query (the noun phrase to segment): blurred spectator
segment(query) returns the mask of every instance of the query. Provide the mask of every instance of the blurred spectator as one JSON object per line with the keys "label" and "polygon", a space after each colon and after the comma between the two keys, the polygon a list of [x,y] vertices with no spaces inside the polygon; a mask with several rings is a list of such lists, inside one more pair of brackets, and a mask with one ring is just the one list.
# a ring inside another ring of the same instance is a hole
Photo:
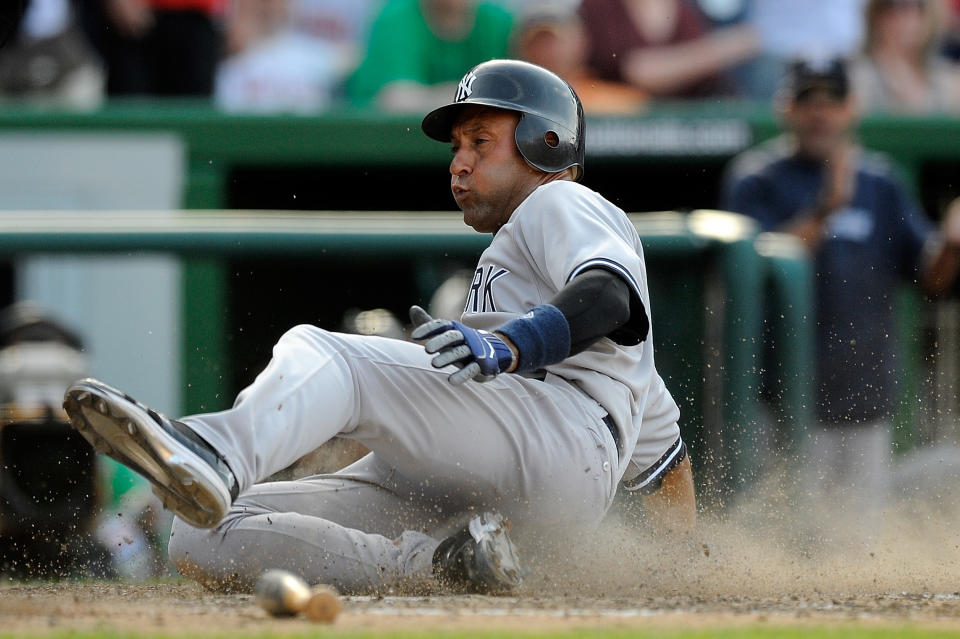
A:
{"label": "blurred spectator", "polygon": [[166,96],[211,96],[213,89],[215,69],[221,52],[222,38],[214,19],[222,9],[223,0],[89,0],[80,4],[83,9],[83,22],[89,38],[107,65],[107,93],[111,96],[144,94]]}
{"label": "blurred spectator", "polygon": [[854,85],[865,110],[905,113],[960,112],[960,66],[939,56],[939,17],[934,5],[935,0],[869,0],[866,9],[866,39],[863,56],[859,58],[853,70]]}
{"label": "blurred spectator", "polygon": [[727,26],[744,22],[750,0],[696,0],[692,2],[712,27]]}
{"label": "blurred spectator", "polygon": [[816,351],[815,388],[817,425],[812,429],[812,447],[807,469],[810,490],[834,504],[851,507],[851,513],[873,512],[882,505],[889,474],[886,466],[890,451],[892,413],[897,399],[895,296],[902,282],[917,282],[927,294],[940,294],[954,281],[960,262],[960,205],[951,208],[939,233],[924,216],[885,158],[859,148],[851,136],[858,117],[845,64],[837,61],[821,66],[803,62],[794,64],[784,86],[781,105],[786,134],[734,159],[723,184],[723,208],[756,218],[763,230],[788,232],[800,238],[811,251],[815,268]]}
{"label": "blurred spectator", "polygon": [[230,55],[220,63],[216,73],[215,96],[217,105],[230,111],[315,111],[328,107],[341,80],[344,64],[338,57],[338,50],[320,39],[308,36],[294,29],[290,20],[291,0],[232,0],[226,15],[226,41]]}
{"label": "blurred spectator", "polygon": [[390,111],[423,111],[449,100],[464,70],[491,58],[507,57],[512,20],[511,15],[498,6],[472,0],[390,0],[373,23],[365,58],[348,83],[348,97],[357,105],[363,106],[373,104]]}
{"label": "blurred spectator", "polygon": [[597,114],[620,114],[635,113],[646,103],[648,95],[638,88],[627,84],[602,80],[592,75],[586,66],[588,49],[585,29],[575,9],[567,3],[538,3],[527,8],[516,29],[513,40],[517,57],[549,69],[569,82],[581,99],[585,112]]}
{"label": "blurred spectator", "polygon": [[290,25],[297,33],[323,42],[335,49],[335,58],[343,63],[341,74],[345,76],[359,64],[372,19],[379,13],[385,0],[291,0],[289,11],[290,17]]}
{"label": "blurred spectator", "polygon": [[727,93],[733,88],[722,76],[722,72],[754,56],[759,49],[759,40],[750,26],[732,26],[709,31],[701,15],[683,0],[583,0],[580,10],[588,35],[590,47],[589,62],[591,68],[604,80],[629,83],[659,98],[694,98]]}
{"label": "blurred spectator", "polygon": [[863,34],[863,7],[866,0],[750,0],[746,21],[752,25],[761,38],[762,50],[758,58],[750,62],[742,77],[741,92],[755,99],[771,99],[786,71],[790,61],[801,58],[816,59],[851,58],[861,45]]}
{"label": "blurred spectator", "polygon": [[943,0],[945,3],[945,22],[946,26],[943,38],[943,43],[941,49],[944,56],[955,62],[960,62],[960,0]]}
{"label": "blurred spectator", "polygon": [[69,0],[30,0],[22,19],[17,26],[16,35],[0,53],[0,95],[5,99],[13,99],[73,108],[95,108],[102,101],[104,90],[104,72],[101,63],[79,28]]}
{"label": "blurred spectator", "polygon": [[0,47],[4,47],[17,32],[22,18],[25,11],[28,0],[8,0],[0,4]]}

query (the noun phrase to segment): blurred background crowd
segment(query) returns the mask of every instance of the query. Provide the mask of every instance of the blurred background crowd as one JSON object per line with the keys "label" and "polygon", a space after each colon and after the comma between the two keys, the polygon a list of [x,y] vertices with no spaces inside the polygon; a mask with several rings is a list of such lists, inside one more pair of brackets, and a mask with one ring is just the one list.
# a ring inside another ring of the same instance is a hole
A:
{"label": "blurred background crowd", "polygon": [[770,99],[788,60],[843,57],[852,61],[856,92],[865,110],[911,113],[947,113],[960,109],[960,0],[467,0],[29,0],[15,37],[0,55],[0,92],[3,96],[43,100],[76,107],[93,107],[109,96],[184,96],[205,98],[230,111],[315,112],[330,108],[357,107],[417,113],[447,99],[464,69],[492,57],[517,57],[548,67],[572,82],[590,113],[633,113],[650,100]]}

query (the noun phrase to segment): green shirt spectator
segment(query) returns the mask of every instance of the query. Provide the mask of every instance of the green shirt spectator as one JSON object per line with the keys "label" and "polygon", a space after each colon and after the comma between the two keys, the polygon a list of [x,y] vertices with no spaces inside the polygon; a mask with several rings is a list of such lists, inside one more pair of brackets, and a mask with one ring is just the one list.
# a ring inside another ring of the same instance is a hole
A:
{"label": "green shirt spectator", "polygon": [[499,6],[465,0],[390,0],[372,26],[365,58],[348,82],[347,95],[355,105],[364,106],[373,104],[389,110],[418,111],[448,101],[464,70],[488,59],[507,57],[512,23],[512,15]]}

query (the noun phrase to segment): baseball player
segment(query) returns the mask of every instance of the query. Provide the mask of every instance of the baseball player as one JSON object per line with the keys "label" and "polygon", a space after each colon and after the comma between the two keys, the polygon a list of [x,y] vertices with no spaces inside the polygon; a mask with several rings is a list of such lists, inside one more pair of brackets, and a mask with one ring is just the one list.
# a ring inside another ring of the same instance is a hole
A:
{"label": "baseball player", "polygon": [[[654,366],[645,266],[640,240],[622,210],[576,182],[584,168],[584,119],[579,99],[567,83],[545,69],[520,61],[494,60],[476,66],[461,79],[453,102],[428,114],[421,125],[428,136],[451,144],[451,191],[469,226],[494,238],[479,260],[461,320],[433,319],[418,307],[411,308],[416,343],[386,338],[340,334],[307,325],[293,327],[275,344],[272,361],[227,411],[170,420],[102,382],[81,379],[67,390],[64,403],[74,426],[100,450],[143,474],[177,517],[170,540],[170,555],[182,573],[208,583],[250,584],[266,568],[282,568],[350,592],[427,579],[453,590],[498,593],[516,588],[523,579],[517,549],[560,531],[596,528],[621,484],[628,490],[647,493],[652,512],[672,515],[671,525],[690,527],[695,511],[690,464],[678,427],[679,411]],[[335,436],[357,440],[373,452],[337,473],[287,482],[257,483]]]}

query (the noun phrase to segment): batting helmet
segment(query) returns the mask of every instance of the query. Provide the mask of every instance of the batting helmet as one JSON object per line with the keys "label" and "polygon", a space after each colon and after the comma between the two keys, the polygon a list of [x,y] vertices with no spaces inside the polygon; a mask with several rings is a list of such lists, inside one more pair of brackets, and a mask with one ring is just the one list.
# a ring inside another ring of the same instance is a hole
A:
{"label": "batting helmet", "polygon": [[[554,73],[536,65],[516,60],[492,60],[477,65],[464,75],[457,88],[454,101],[427,114],[422,123],[422,129],[429,137],[442,142],[450,142],[453,125],[461,110],[468,105],[482,105],[519,112],[522,116],[515,130],[515,142],[520,153],[529,165],[544,172],[554,173],[576,166],[575,180],[583,174],[585,125],[582,106],[578,97],[570,85]],[[548,134],[556,134],[556,140]]]}

